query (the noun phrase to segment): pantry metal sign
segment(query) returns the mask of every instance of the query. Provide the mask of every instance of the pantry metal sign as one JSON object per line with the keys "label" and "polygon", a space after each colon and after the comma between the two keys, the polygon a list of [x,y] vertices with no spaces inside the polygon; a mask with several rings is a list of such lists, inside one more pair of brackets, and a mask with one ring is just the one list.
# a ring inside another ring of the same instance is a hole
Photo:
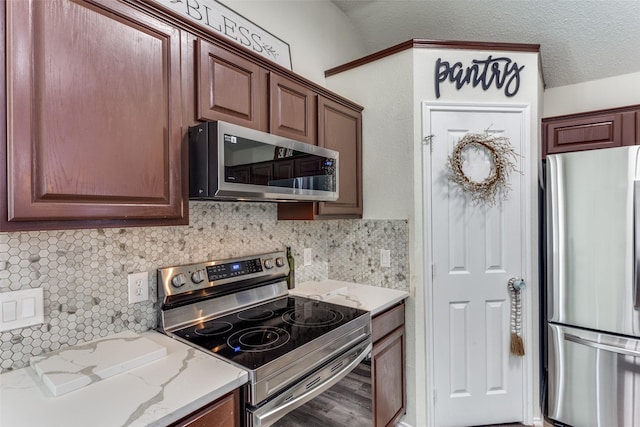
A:
{"label": "pantry metal sign", "polygon": [[465,67],[462,62],[451,63],[438,58],[435,64],[435,88],[436,98],[440,98],[441,83],[452,83],[458,91],[465,85],[469,85],[473,87],[479,86],[485,91],[489,90],[493,85],[497,89],[503,89],[504,93],[506,97],[513,97],[519,92],[521,73],[525,66],[518,63],[507,57],[494,57],[490,55],[485,59],[475,59],[471,61],[471,64]]}
{"label": "pantry metal sign", "polygon": [[157,4],[177,14],[181,17],[203,29],[214,32],[290,70],[291,66],[290,48],[288,44],[224,5],[214,0],[146,0],[147,2]]}

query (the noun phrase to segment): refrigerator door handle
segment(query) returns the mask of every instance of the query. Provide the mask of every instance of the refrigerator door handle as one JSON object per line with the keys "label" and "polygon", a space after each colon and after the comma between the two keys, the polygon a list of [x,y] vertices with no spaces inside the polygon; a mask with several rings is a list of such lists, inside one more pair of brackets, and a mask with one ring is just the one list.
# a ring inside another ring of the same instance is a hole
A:
{"label": "refrigerator door handle", "polygon": [[574,335],[569,333],[565,333],[564,338],[568,341],[594,348],[615,353],[622,354],[635,357],[640,357],[640,351],[637,351],[620,347],[613,345],[601,343],[597,342]]}
{"label": "refrigerator door handle", "polygon": [[640,181],[636,180],[634,183],[634,215],[633,219],[634,223],[634,238],[633,242],[634,258],[634,273],[633,271],[634,290],[635,294],[633,298],[634,302],[634,306],[636,310],[640,310]]}

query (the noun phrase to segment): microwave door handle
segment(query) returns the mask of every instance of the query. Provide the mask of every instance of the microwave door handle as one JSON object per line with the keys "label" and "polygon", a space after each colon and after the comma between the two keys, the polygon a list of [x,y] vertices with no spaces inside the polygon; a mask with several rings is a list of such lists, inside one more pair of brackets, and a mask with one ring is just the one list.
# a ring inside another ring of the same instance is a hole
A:
{"label": "microwave door handle", "polygon": [[634,231],[633,247],[634,257],[634,269],[633,273],[634,289],[634,306],[636,310],[640,310],[640,181],[636,180],[634,183],[634,192],[633,197],[634,213],[633,217]]}

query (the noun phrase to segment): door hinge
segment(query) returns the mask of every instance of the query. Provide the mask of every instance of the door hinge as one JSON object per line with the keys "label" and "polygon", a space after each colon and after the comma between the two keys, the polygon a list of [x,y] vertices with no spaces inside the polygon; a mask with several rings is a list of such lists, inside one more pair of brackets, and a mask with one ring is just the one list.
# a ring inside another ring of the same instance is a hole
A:
{"label": "door hinge", "polygon": [[433,391],[433,402],[435,406],[437,402],[437,389],[434,388]]}

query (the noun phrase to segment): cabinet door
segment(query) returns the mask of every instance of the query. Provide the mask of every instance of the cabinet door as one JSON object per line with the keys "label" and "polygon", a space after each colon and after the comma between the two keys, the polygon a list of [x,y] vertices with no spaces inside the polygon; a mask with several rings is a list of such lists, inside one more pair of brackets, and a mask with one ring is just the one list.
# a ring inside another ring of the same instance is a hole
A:
{"label": "cabinet door", "polygon": [[170,427],[240,427],[240,421],[239,395],[237,390],[198,410],[181,420],[171,425]]}
{"label": "cabinet door", "polygon": [[198,106],[197,119],[202,121],[213,120],[220,120],[263,131],[268,131],[268,99],[267,86],[268,72],[254,63],[204,40],[199,39],[197,43],[198,63],[197,67],[198,97]]}
{"label": "cabinet door", "polygon": [[619,114],[606,114],[596,117],[574,118],[543,123],[544,128],[546,154],[550,154],[582,150],[614,147],[622,145],[622,116]]}
{"label": "cabinet door", "polygon": [[270,133],[316,145],[316,95],[312,90],[274,73],[270,74]]}
{"label": "cabinet door", "polygon": [[392,426],[405,411],[405,371],[404,354],[405,340],[404,325],[374,344],[372,352],[373,406],[374,426],[379,427]]}
{"label": "cabinet door", "polygon": [[[2,223],[5,229],[69,228],[76,228],[75,220],[119,220],[110,225],[132,225],[130,218],[144,219],[174,218],[176,223],[186,223],[186,213],[182,182],[180,56],[179,30],[115,0],[46,0],[6,1],[7,57],[7,217]],[[31,223],[39,220],[64,222]],[[146,226],[158,222],[142,221]]]}
{"label": "cabinet door", "polygon": [[318,112],[318,145],[339,152],[339,199],[334,202],[318,202],[318,215],[337,215],[362,218],[363,207],[362,203],[362,116],[360,112],[348,108],[331,100],[320,96]]}

